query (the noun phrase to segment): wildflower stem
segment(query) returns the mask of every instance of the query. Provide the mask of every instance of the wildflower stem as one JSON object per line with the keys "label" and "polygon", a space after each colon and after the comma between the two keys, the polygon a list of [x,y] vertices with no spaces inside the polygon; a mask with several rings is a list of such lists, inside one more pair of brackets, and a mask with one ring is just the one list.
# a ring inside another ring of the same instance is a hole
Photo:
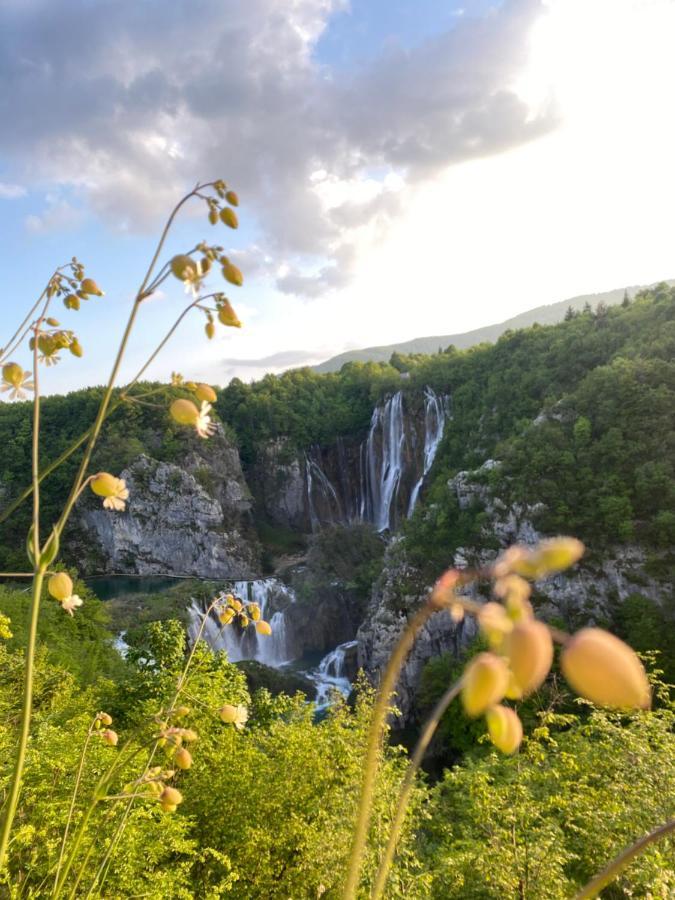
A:
{"label": "wildflower stem", "polygon": [[[112,856],[121,837],[138,792],[134,792],[130,797],[104,857],[84,900],[92,895],[98,884],[99,891],[104,883]],[[202,618],[201,622],[182,672],[178,679],[176,686],[176,691],[169,705],[170,710],[174,708],[185,685],[192,663],[197,645],[201,639],[208,617],[220,598],[216,597],[209,606]],[[156,739],[139,780],[143,779],[149,770],[160,742]]]}
{"label": "wildflower stem", "polygon": [[30,621],[25,663],[23,700],[18,747],[0,838],[0,871],[5,866],[10,834],[16,811],[21,788],[32,712],[34,662],[37,639],[37,629],[43,581],[46,568],[40,561],[40,547],[39,528],[40,522],[39,457],[40,397],[39,389],[37,349],[37,337],[41,320],[41,316],[34,326],[35,340],[33,352],[34,364],[34,380],[35,390],[33,407],[32,464],[33,505],[33,544],[34,572],[32,591]]}
{"label": "wildflower stem", "polygon": [[408,622],[404,631],[394,649],[385,668],[374,705],[363,766],[363,773],[357,815],[343,896],[344,900],[354,900],[358,889],[362,858],[366,843],[371,814],[373,796],[382,734],[389,708],[390,699],[393,692],[402,666],[414,642],[416,634],[429,618],[437,611],[437,607],[427,601]]}
{"label": "wildflower stem", "polygon": [[600,891],[616,878],[633,859],[639,855],[650,845],[675,832],[675,819],[672,819],[641,838],[632,845],[625,849],[582,889],[576,896],[575,900],[588,900],[598,895]]}
{"label": "wildflower stem", "polygon": [[58,884],[61,867],[65,851],[69,829],[71,824],[77,795],[84,765],[85,758],[89,743],[91,739],[93,723],[89,728],[85,739],[80,757],[77,773],[66,824],[63,835],[54,883],[54,891]]}
{"label": "wildflower stem", "polygon": [[455,683],[450,686],[440,698],[426,722],[412,754],[397,800],[396,811],[391,827],[389,838],[380,862],[370,900],[379,900],[385,888],[389,871],[395,852],[402,824],[404,820],[408,801],[414,782],[416,774],[419,769],[427,749],[444,713],[461,690],[462,680],[458,679]]}

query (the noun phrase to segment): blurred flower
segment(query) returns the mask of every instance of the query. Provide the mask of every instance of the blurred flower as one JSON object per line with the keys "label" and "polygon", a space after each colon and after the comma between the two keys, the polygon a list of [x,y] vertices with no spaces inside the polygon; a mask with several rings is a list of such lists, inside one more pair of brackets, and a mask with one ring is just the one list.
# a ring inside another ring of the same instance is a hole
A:
{"label": "blurred flower", "polygon": [[509,674],[507,666],[504,660],[492,653],[484,652],[474,657],[467,666],[463,676],[463,683],[461,695],[465,711],[471,717],[475,717],[483,713],[487,708],[496,704],[503,698],[509,682]]}
{"label": "blurred flower", "polygon": [[71,616],[73,616],[75,609],[83,605],[82,599],[77,595],[72,595],[61,602],[61,608]]}
{"label": "blurred flower", "polygon": [[0,392],[9,392],[10,399],[22,399],[26,397],[28,392],[34,391],[34,383],[32,380],[32,373],[24,371],[21,366],[15,363],[8,363],[2,367],[2,378],[3,382],[0,388]]}
{"label": "blurred flower", "polygon": [[584,628],[573,636],[565,647],[561,656],[561,665],[564,676],[575,691],[598,705],[619,708],[649,708],[651,700],[650,688],[644,668],[634,651],[618,638],[599,628]]}
{"label": "blurred flower", "polygon": [[219,709],[219,714],[222,721],[227,724],[233,724],[237,730],[242,730],[248,719],[248,711],[246,707],[241,705],[237,706],[227,704]]}
{"label": "blurred flower", "polygon": [[517,750],[522,740],[523,734],[522,725],[518,716],[513,709],[500,705],[489,708],[486,712],[486,721],[491,742],[504,753],[511,754]]}

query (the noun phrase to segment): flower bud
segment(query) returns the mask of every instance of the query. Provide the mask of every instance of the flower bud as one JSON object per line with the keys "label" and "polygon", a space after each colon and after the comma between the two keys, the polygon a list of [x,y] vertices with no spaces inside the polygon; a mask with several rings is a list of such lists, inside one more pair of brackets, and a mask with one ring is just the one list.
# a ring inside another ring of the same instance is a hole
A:
{"label": "flower bud", "polygon": [[69,349],[72,354],[80,359],[83,355],[83,349],[77,338],[73,338],[69,345]]}
{"label": "flower bud", "polygon": [[544,681],[550,670],[553,658],[553,643],[548,627],[534,619],[530,619],[517,623],[505,641],[505,651],[516,683],[525,697],[536,690]]}
{"label": "flower bud", "polygon": [[237,207],[239,204],[239,200],[237,195],[233,190],[228,190],[225,195],[225,198],[230,205]]}
{"label": "flower bud", "polygon": [[118,742],[118,735],[113,729],[107,729],[101,732],[101,737],[104,742],[105,743],[111,746],[117,746]]}
{"label": "flower bud", "polygon": [[259,634],[268,636],[272,634],[272,630],[271,626],[268,622],[263,620],[257,621],[255,626],[256,630]]}
{"label": "flower bud", "polygon": [[80,309],[81,301],[79,297],[75,294],[72,293],[63,298],[64,305],[67,309],[71,309],[76,311]]}
{"label": "flower bud", "polygon": [[46,319],[46,323],[51,327],[58,327],[60,323],[59,322],[59,321],[51,317]]}
{"label": "flower bud", "polygon": [[228,300],[224,300],[218,311],[218,318],[221,323],[229,327],[235,327],[240,328],[242,323],[238,318],[233,308]]}
{"label": "flower bud", "polygon": [[509,674],[507,666],[504,660],[492,653],[484,652],[474,657],[467,666],[463,678],[463,684],[461,694],[463,705],[468,716],[475,717],[483,713],[487,708],[496,704],[502,699],[508,686]]}
{"label": "flower bud", "polygon": [[111,716],[108,713],[100,712],[97,717],[100,723],[106,727],[111,725],[113,720]]}
{"label": "flower bud", "polygon": [[235,615],[235,611],[232,609],[224,609],[219,615],[219,620],[223,625],[227,625],[231,623]]}
{"label": "flower bud", "polygon": [[514,574],[510,574],[496,580],[493,589],[496,596],[503,600],[508,617],[514,622],[532,618],[533,613],[529,598],[532,590],[530,584],[520,576]]}
{"label": "flower bud", "polygon": [[219,219],[217,210],[214,207],[209,210],[208,218],[211,225],[216,225]]}
{"label": "flower bud", "polygon": [[460,580],[460,572],[456,569],[449,569],[439,578],[434,586],[430,599],[435,606],[444,607],[452,599],[453,593]]}
{"label": "flower bud", "polygon": [[50,577],[48,584],[48,591],[51,596],[60,602],[66,600],[73,595],[73,582],[66,572],[60,572]]}
{"label": "flower bud", "polygon": [[512,754],[519,748],[523,735],[522,725],[518,716],[513,709],[500,705],[489,708],[486,712],[486,721],[491,742],[505,754]]}
{"label": "flower bud", "polygon": [[98,286],[94,280],[90,278],[85,278],[80,285],[80,290],[82,293],[90,295],[103,296],[103,293]]}
{"label": "flower bud", "polygon": [[2,369],[2,377],[4,382],[18,388],[21,386],[24,378],[24,370],[18,363],[6,363]]}
{"label": "flower bud", "polygon": [[237,707],[230,704],[226,704],[219,709],[219,714],[222,721],[227,724],[231,724],[235,722],[237,718]]}
{"label": "flower bud", "polygon": [[170,411],[170,415],[178,424],[194,426],[199,418],[199,410],[192,401],[185,399],[177,399],[171,404]]}
{"label": "flower bud", "polygon": [[248,606],[248,614],[254,622],[258,622],[261,617],[261,611],[259,605],[256,603],[250,603]]}
{"label": "flower bud", "polygon": [[183,281],[193,279],[197,274],[197,266],[195,262],[190,256],[184,254],[180,254],[173,257],[170,263],[171,270],[175,277]]}
{"label": "flower bud", "polygon": [[243,286],[243,276],[239,268],[229,261],[223,262],[222,271],[223,277],[230,283],[236,286]]}
{"label": "flower bud", "polygon": [[186,748],[182,747],[174,753],[173,762],[179,769],[186,770],[190,768],[192,764],[192,757],[189,751]]}
{"label": "flower bud", "polygon": [[228,207],[223,207],[220,212],[220,218],[222,222],[231,228],[236,229],[238,226],[238,219],[236,214],[232,208]]}
{"label": "flower bud", "polygon": [[215,326],[212,321],[208,321],[205,327],[205,333],[210,341],[215,335]]}
{"label": "flower bud", "polygon": [[182,718],[190,714],[191,709],[183,704],[175,709],[173,713],[176,718]]}
{"label": "flower bud", "polygon": [[506,611],[502,605],[493,601],[483,604],[478,614],[478,622],[481,630],[492,648],[498,650],[501,646],[505,638],[513,627],[513,623],[507,615]]}
{"label": "flower bud", "polygon": [[634,651],[617,637],[599,628],[584,628],[573,636],[565,647],[561,656],[561,665],[564,676],[575,691],[597,705],[618,708],[648,708],[651,702],[650,689],[644,668]]}
{"label": "flower bud", "polygon": [[[176,789],[169,786],[165,786],[161,793],[159,798],[163,808],[167,811],[174,811],[177,805],[179,805],[183,800],[182,794]],[[168,809],[167,807],[173,807]]]}
{"label": "flower bud", "polygon": [[196,385],[194,392],[197,397],[200,401],[205,401],[211,403],[215,403],[217,396],[215,391],[209,384],[200,383]]}
{"label": "flower bud", "polygon": [[120,479],[117,478],[109,473],[101,472],[94,476],[90,484],[91,490],[96,494],[105,498],[113,496],[118,492]]}
{"label": "flower bud", "polygon": [[583,543],[574,537],[557,537],[541,543],[537,549],[538,565],[548,574],[560,572],[574,565],[581,557],[585,550]]}

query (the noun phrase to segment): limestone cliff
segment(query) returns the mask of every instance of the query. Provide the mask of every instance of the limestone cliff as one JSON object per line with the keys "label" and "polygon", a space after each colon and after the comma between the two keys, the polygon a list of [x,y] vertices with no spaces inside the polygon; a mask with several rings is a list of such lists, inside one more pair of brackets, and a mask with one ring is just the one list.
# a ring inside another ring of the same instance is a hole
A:
{"label": "limestone cliff", "polygon": [[211,577],[243,579],[257,577],[260,567],[258,542],[252,526],[251,497],[243,475],[237,450],[220,428],[210,441],[197,444],[194,438],[180,461],[165,462],[142,455],[120,474],[127,483],[130,495],[126,511],[114,513],[104,509],[89,496],[80,501],[73,544],[76,553],[88,571],[151,574],[163,572]]}

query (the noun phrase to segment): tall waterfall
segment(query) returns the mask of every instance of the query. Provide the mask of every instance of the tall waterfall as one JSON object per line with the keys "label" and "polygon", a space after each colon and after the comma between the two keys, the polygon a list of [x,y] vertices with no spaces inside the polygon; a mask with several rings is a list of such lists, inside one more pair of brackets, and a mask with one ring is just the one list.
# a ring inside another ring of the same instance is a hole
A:
{"label": "tall waterfall", "polygon": [[438,447],[443,435],[446,416],[446,408],[444,400],[437,395],[430,387],[425,387],[425,433],[423,470],[411,493],[408,509],[408,517],[412,516],[423,482],[433,463]]}
{"label": "tall waterfall", "polygon": [[[290,661],[291,655],[289,650],[285,616],[283,610],[274,611],[272,607],[278,602],[289,603],[296,602],[292,590],[273,577],[254,581],[238,581],[232,583],[231,590],[239,599],[259,604],[262,618],[270,622],[272,634],[268,636],[259,635],[252,625],[243,630],[235,623],[223,627],[214,615],[209,616],[204,628],[203,638],[213,650],[226,650],[231,663],[247,659],[254,659],[271,666],[278,666]],[[189,615],[188,634],[191,641],[195,640],[204,612],[203,606],[194,600],[188,610]]]}
{"label": "tall waterfall", "polygon": [[337,523],[370,522],[380,531],[394,528],[403,516],[412,514],[442,438],[447,418],[446,399],[427,386],[424,390],[424,426],[422,431],[421,416],[409,408],[418,409],[419,393],[398,391],[377,405],[373,411],[367,436],[358,448],[354,444],[348,451],[342,438],[329,448],[314,446],[307,451],[305,459],[307,513],[312,531],[317,531],[324,525]]}

